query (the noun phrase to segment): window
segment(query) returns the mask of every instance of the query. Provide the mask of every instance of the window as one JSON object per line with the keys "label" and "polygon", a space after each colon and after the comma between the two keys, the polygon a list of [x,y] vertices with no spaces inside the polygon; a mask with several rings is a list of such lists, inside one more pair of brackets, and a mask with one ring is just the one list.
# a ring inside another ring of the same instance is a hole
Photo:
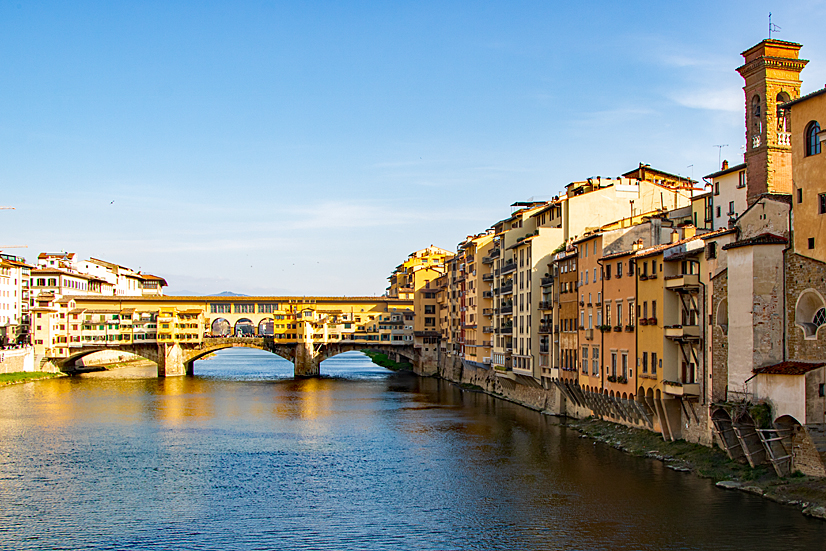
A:
{"label": "window", "polygon": [[719,184],[720,186],[719,182],[715,182],[715,188],[714,195],[719,195],[720,193]]}
{"label": "window", "polygon": [[622,261],[618,261],[617,264],[617,278],[621,278],[622,276]]}
{"label": "window", "polygon": [[427,315],[434,315],[435,313],[435,305],[425,305],[424,309],[424,313]]}
{"label": "window", "polygon": [[819,201],[819,214],[826,214],[826,193],[822,193],[818,195]]}
{"label": "window", "polygon": [[821,146],[819,137],[820,129],[819,123],[816,121],[811,121],[807,127],[805,135],[805,146],[806,156],[818,154],[821,152]]}
{"label": "window", "polygon": [[811,237],[809,238],[808,239],[808,249],[810,249],[810,250],[815,248],[815,238]]}
{"label": "window", "polygon": [[606,304],[605,311],[605,324],[610,326],[611,324],[611,308],[610,304]]}
{"label": "window", "polygon": [[657,372],[657,353],[652,351],[651,356],[651,374],[656,374]]}
{"label": "window", "polygon": [[802,203],[803,197],[803,190],[800,188],[799,188],[795,191],[797,191],[797,202],[798,204]]}
{"label": "window", "polygon": [[716,217],[719,218],[721,217],[721,208],[722,207],[718,206],[716,208]]}
{"label": "window", "polygon": [[738,188],[744,188],[746,185],[746,172],[747,171],[743,170],[739,172],[739,177]]}
{"label": "window", "polygon": [[605,278],[606,280],[610,280],[611,278],[611,265],[609,264],[608,263],[605,267]]}
{"label": "window", "polygon": [[730,201],[729,204],[729,208],[728,215],[733,215],[734,213],[734,201]]}
{"label": "window", "polygon": [[643,373],[648,373],[648,353],[643,351],[642,356],[642,369]]}

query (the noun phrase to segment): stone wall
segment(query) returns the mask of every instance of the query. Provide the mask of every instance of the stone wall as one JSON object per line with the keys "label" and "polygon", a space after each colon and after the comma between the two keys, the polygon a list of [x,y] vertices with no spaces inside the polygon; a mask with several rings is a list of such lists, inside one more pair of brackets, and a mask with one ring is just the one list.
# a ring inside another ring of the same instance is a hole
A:
{"label": "stone wall", "polygon": [[795,308],[801,293],[807,289],[813,289],[826,297],[826,264],[788,251],[785,258],[786,272],[786,302],[787,352],[789,360],[814,361],[823,361],[826,356],[826,331],[817,333],[818,338],[814,340],[806,340],[802,329],[795,325]]}
{"label": "stone wall", "polygon": [[7,373],[30,372],[35,371],[34,352],[34,347],[30,347],[5,349],[0,350],[0,373]]}
{"label": "stone wall", "polygon": [[718,316],[720,303],[728,298],[728,274],[726,269],[712,279],[712,308],[713,324],[710,330],[712,341],[711,366],[709,366],[711,377],[711,402],[725,402],[727,398],[728,370],[728,337],[720,325],[721,321],[727,324],[729,320],[718,320]]}

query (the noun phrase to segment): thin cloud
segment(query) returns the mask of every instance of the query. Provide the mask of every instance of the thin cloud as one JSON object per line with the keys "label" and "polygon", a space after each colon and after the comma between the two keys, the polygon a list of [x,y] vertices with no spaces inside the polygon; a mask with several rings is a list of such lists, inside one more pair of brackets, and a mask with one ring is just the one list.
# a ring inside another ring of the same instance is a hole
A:
{"label": "thin cloud", "polygon": [[695,109],[701,109],[734,112],[739,112],[744,109],[742,92],[738,89],[732,88],[722,88],[713,90],[698,90],[678,93],[672,95],[670,99],[680,105]]}

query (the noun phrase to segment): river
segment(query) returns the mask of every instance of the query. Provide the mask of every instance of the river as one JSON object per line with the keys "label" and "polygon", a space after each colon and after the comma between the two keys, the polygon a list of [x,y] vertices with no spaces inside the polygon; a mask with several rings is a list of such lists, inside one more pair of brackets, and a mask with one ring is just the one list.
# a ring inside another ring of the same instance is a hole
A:
{"label": "river", "polygon": [[160,549],[533,550],[729,550],[826,549],[826,522],[805,517],[797,510],[744,493],[720,490],[709,481],[665,468],[659,461],[631,457],[560,426],[558,420],[482,394],[462,390],[448,383],[385,370],[357,352],[325,360],[320,379],[292,380],[292,365],[275,356],[255,350],[231,349],[196,364],[194,377],[156,379],[152,369],[129,368],[0,388],[0,549]]}

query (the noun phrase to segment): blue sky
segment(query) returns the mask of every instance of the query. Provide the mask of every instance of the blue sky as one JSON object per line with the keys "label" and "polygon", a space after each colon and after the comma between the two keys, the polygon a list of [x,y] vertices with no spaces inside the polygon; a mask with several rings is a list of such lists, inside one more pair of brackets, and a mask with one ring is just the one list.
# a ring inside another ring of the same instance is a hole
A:
{"label": "blue sky", "polygon": [[509,214],[512,201],[552,197],[569,182],[596,175],[616,176],[642,163],[697,179],[716,170],[720,143],[724,158],[740,162],[743,133],[741,52],[767,36],[767,12],[782,29],[775,37],[803,43],[802,57],[812,60],[803,72],[804,94],[826,84],[826,2],[749,3],[585,2],[33,2],[0,0],[0,204],[16,209],[0,211],[0,246],[27,244],[28,249],[5,249],[33,261],[39,251],[67,250],[112,261],[168,278],[171,293],[320,294],[343,295],[382,294],[390,271],[412,251],[432,244],[451,249],[468,234],[481,231]]}

